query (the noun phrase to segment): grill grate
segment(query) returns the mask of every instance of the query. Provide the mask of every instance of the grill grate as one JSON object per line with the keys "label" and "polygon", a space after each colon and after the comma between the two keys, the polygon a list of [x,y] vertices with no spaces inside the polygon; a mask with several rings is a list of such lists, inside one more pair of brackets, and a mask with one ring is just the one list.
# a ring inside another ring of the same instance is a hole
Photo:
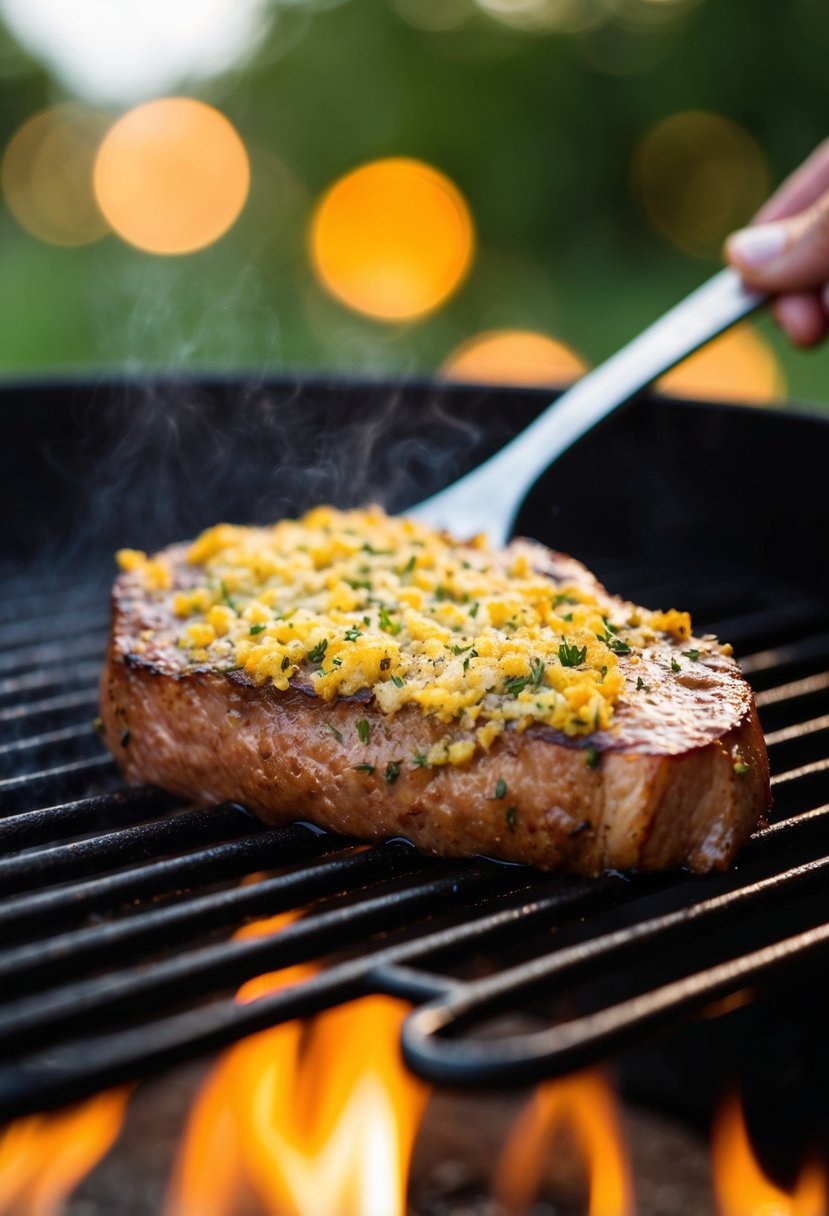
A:
{"label": "grill grate", "polygon": [[[0,890],[0,1119],[54,1106],[268,1026],[371,991],[400,994],[419,1005],[404,1027],[403,1050],[414,1069],[435,1080],[465,1084],[535,1079],[580,1065],[718,996],[772,980],[829,945],[829,636],[821,603],[800,601],[719,620],[715,629],[736,644],[755,689],[775,772],[775,821],[751,841],[727,875],[608,876],[590,882],[488,862],[444,862],[425,859],[400,840],[369,848],[298,825],[267,832],[240,806],[192,807],[154,789],[124,789],[91,724],[106,633],[97,587],[79,587],[59,614],[30,580],[12,586],[0,622]],[[233,999],[244,980],[300,962],[319,968],[304,982],[246,1004]],[[493,1014],[543,1003],[548,1028],[518,1037],[491,1037]],[[233,938],[240,924],[286,912],[302,914],[269,936]],[[709,619],[720,615],[710,595]],[[49,641],[26,648],[46,631]]]}

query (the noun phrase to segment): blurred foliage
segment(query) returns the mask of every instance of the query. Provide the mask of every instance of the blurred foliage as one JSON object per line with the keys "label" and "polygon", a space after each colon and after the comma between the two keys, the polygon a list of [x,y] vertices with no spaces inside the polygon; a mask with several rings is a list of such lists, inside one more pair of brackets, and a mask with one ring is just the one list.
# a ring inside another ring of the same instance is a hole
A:
{"label": "blurred foliage", "polygon": [[[496,327],[533,328],[567,342],[592,362],[598,361],[717,268],[717,256],[689,257],[653,229],[631,183],[631,165],[642,139],[660,120],[688,110],[710,110],[742,125],[767,158],[771,182],[780,181],[825,135],[829,7],[824,0],[792,0],[784,9],[747,0],[558,0],[576,29],[520,28],[521,3],[499,6],[513,21],[498,20],[496,4],[459,0],[347,0],[335,5],[284,1],[273,5],[270,32],[249,63],[222,78],[180,91],[213,102],[232,120],[246,142],[253,163],[251,195],[236,227],[213,247],[184,257],[158,259],[110,237],[86,248],[66,249],[42,245],[22,231],[4,208],[0,222],[4,266],[0,281],[0,366],[7,376],[85,367],[176,370],[241,367],[261,371],[322,369],[396,376],[431,372],[470,335]],[[445,172],[463,192],[476,222],[477,252],[472,272],[448,304],[423,320],[402,325],[364,319],[328,297],[313,279],[307,255],[307,229],[314,203],[339,175],[374,157],[417,156]],[[0,137],[5,145],[26,118],[65,97],[58,84],[4,34],[0,39]],[[767,319],[760,323],[780,353],[792,398],[829,401],[829,353],[790,353]]]}

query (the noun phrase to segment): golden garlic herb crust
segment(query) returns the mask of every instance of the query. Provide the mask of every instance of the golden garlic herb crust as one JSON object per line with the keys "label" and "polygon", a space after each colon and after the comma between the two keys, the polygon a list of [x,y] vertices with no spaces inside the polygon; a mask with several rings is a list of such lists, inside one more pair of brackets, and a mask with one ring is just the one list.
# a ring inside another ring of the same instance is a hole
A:
{"label": "golden garlic herb crust", "polygon": [[[202,533],[187,553],[193,584],[177,591],[163,553],[154,559],[132,549],[118,554],[121,568],[139,573],[146,590],[161,600],[172,599],[173,642],[182,653],[184,669],[243,670],[257,684],[306,686],[324,701],[369,694],[386,716],[410,704],[443,723],[457,722],[469,737],[436,745],[423,758],[424,765],[467,763],[479,746],[486,751],[507,726],[520,730],[541,723],[574,738],[611,727],[616,704],[643,681],[636,674],[637,656],[661,640],[675,645],[678,663],[699,660],[699,651],[680,648],[691,636],[690,616],[683,612],[650,612],[608,596],[598,584],[534,569],[532,546],[495,551],[479,536],[466,543],[376,508],[344,512],[321,506],[302,517],[262,529],[220,524]],[[146,630],[141,643],[153,648],[152,630]]]}

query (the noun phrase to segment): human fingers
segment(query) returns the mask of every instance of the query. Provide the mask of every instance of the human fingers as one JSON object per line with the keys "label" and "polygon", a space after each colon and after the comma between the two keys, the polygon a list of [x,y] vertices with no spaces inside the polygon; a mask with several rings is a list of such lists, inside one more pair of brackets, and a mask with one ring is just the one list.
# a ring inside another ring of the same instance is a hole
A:
{"label": "human fingers", "polygon": [[820,196],[829,188],[829,139],[825,139],[815,150],[802,165],[790,175],[760,209],[752,221],[754,225],[789,217],[798,213],[815,203]]}
{"label": "human fingers", "polygon": [[[793,293],[776,298],[773,307],[773,312],[776,320],[794,345],[801,347],[810,347],[816,345],[827,335],[827,314],[824,301],[819,293]],[[823,295],[829,304],[829,289],[824,289]]]}
{"label": "human fingers", "polygon": [[738,231],[727,238],[725,249],[727,258],[740,273],[749,286],[778,295],[821,290],[829,280],[829,189],[806,210],[789,218],[751,226]]}

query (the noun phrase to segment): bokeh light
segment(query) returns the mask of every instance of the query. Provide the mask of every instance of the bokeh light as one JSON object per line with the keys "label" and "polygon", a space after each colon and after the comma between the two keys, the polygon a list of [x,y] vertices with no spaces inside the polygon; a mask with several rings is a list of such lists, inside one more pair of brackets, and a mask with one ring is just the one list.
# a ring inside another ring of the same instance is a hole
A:
{"label": "bokeh light", "polygon": [[326,289],[346,306],[380,320],[409,321],[435,310],[456,290],[469,270],[474,252],[474,230],[470,211],[460,192],[446,176],[425,163],[409,158],[389,158],[368,163],[344,176],[324,195],[313,218],[310,235],[311,254],[315,270]]}
{"label": "bokeh light", "polygon": [[750,324],[745,323],[723,335],[684,361],[660,380],[657,386],[660,390],[676,396],[719,401],[733,401],[751,404],[765,404],[785,398],[787,385],[783,371],[770,345]]}
{"label": "bokeh light", "polygon": [[216,241],[233,225],[247,200],[250,178],[249,160],[243,142],[232,125],[216,108],[189,98],[164,98],[133,108],[113,125],[102,142],[95,166],[94,181],[98,204],[117,235],[132,245],[155,254],[176,255],[198,250]]}
{"label": "bokeh light", "polygon": [[551,387],[568,384],[588,369],[579,355],[559,341],[538,332],[516,329],[499,329],[484,332],[465,341],[450,355],[441,367],[441,376],[451,380],[487,384]]}
{"label": "bokeh light", "polygon": [[122,107],[176,90],[185,81],[210,77],[228,70],[254,53],[268,34],[276,6],[269,0],[141,0],[141,4],[103,0],[0,0],[2,19],[29,54],[53,71],[70,93],[98,104]]}
{"label": "bokeh light", "polygon": [[19,224],[31,235],[45,242],[65,246],[78,246],[94,242],[107,232],[108,225],[95,200],[92,183],[94,161],[101,138],[109,122],[108,117],[101,112],[77,103],[65,103],[37,114],[19,129],[8,144],[2,160],[2,189],[7,206]]}
{"label": "bokeh light", "polygon": [[653,227],[684,252],[705,257],[717,254],[725,236],[750,218],[769,193],[770,175],[764,155],[753,138],[742,126],[714,112],[690,111],[673,115],[657,124],[646,135],[634,153],[632,165],[632,186]]}

